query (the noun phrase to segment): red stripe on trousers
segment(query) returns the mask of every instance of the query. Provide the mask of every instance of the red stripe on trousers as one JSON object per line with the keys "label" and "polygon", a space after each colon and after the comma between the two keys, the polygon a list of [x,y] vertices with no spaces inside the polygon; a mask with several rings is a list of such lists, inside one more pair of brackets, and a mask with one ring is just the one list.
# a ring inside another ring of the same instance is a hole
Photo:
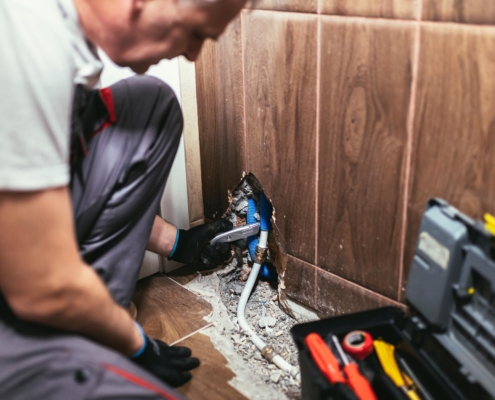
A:
{"label": "red stripe on trousers", "polygon": [[100,95],[106,107],[109,114],[108,118],[108,122],[113,123],[113,124],[117,122],[117,120],[114,101],[113,96],[113,94],[110,88],[102,88],[104,89],[100,89]]}
{"label": "red stripe on trousers", "polygon": [[106,119],[101,126],[96,129],[93,133],[91,137],[93,137],[97,135],[107,128],[115,124],[117,120],[114,101],[112,92],[110,88],[104,88],[99,90],[100,96],[107,110],[108,114]]}
{"label": "red stripe on trousers", "polygon": [[125,370],[123,370],[113,365],[104,363],[102,366],[109,371],[139,386],[158,394],[164,398],[168,400],[179,400],[175,396],[158,387],[146,380]]}

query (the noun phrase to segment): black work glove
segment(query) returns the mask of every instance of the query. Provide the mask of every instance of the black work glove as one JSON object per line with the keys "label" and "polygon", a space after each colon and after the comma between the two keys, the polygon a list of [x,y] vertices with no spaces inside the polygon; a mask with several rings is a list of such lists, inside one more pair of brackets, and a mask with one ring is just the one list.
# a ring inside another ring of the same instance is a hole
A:
{"label": "black work glove", "polygon": [[201,365],[199,359],[191,357],[192,351],[188,348],[175,346],[171,347],[159,340],[149,338],[148,336],[145,336],[145,345],[144,349],[140,355],[131,357],[132,361],[146,369],[166,383],[173,387],[177,387],[183,385],[193,377],[189,371]]}
{"label": "black work glove", "polygon": [[214,238],[217,234],[228,231],[233,229],[233,224],[229,221],[221,218],[220,220],[195,227],[188,230],[179,230],[175,248],[172,253],[167,259],[186,264],[190,264],[202,262],[206,269],[210,269],[227,261],[231,258],[231,248],[230,243],[217,243],[213,246],[209,244],[209,241]]}

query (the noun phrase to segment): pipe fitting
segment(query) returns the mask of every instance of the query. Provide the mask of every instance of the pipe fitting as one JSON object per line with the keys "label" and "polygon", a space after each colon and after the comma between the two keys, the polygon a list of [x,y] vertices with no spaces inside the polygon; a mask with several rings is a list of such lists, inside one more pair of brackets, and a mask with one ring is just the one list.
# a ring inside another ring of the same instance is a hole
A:
{"label": "pipe fitting", "polygon": [[277,354],[273,347],[270,345],[266,345],[261,351],[262,356],[268,361],[271,363],[272,363],[274,358]]}
{"label": "pipe fitting", "polygon": [[262,248],[259,246],[257,246],[256,249],[254,257],[254,262],[259,264],[263,264],[265,261],[267,257],[267,254],[268,248]]}

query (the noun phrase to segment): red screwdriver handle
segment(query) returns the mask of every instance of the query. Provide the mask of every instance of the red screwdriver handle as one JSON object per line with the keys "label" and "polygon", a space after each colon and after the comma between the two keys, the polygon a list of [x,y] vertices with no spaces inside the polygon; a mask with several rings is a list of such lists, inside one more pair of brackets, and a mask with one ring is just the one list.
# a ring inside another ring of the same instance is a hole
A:
{"label": "red screwdriver handle", "polygon": [[344,367],[344,371],[346,375],[348,380],[348,384],[360,400],[376,400],[376,397],[372,388],[368,380],[364,377],[360,373],[358,365],[354,363],[349,363]]}
{"label": "red screwdriver handle", "polygon": [[346,383],[345,379],[340,371],[340,366],[338,361],[321,337],[320,335],[313,333],[306,336],[305,341],[313,359],[322,373],[323,373],[332,384],[339,383]]}

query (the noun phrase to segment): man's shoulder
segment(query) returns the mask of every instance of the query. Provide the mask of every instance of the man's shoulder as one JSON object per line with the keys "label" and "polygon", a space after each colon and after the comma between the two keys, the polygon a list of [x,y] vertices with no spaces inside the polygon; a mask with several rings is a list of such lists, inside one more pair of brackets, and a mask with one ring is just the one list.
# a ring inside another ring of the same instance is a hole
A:
{"label": "man's shoulder", "polygon": [[0,30],[8,40],[1,41],[4,46],[17,46],[22,53],[24,46],[29,46],[29,51],[34,54],[41,49],[49,49],[52,53],[59,52],[65,52],[69,54],[70,50],[70,40],[67,34],[67,22],[64,18],[62,9],[60,8],[58,0],[2,0],[0,3]]}
{"label": "man's shoulder", "polygon": [[72,90],[72,84],[76,83],[91,87],[98,82],[102,66],[94,48],[89,44],[79,23],[77,12],[72,0],[1,0],[0,5],[0,36],[11,39],[0,43],[2,54],[8,54],[8,47],[15,48],[15,56],[38,75],[43,75],[50,80],[57,74],[61,80],[68,77],[67,72],[71,75],[68,84],[68,90]]}

